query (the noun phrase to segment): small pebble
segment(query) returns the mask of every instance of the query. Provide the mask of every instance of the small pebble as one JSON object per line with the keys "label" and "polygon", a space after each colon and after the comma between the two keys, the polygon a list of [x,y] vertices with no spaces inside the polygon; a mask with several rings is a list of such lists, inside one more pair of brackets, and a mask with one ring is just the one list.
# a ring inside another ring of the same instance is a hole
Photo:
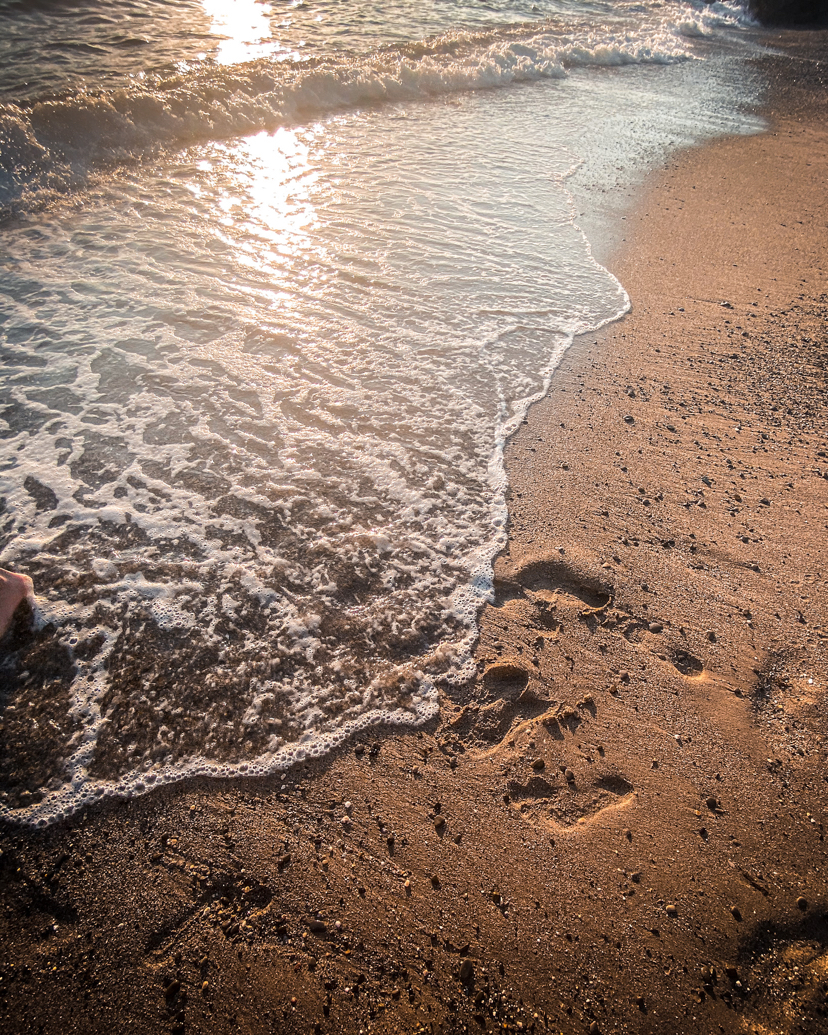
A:
{"label": "small pebble", "polygon": [[797,898],[796,904],[799,909],[803,911],[807,910],[808,906],[808,902],[806,898],[802,896]]}
{"label": "small pebble", "polygon": [[564,774],[565,778],[568,783],[573,783],[575,779],[574,773],[571,769],[567,768]]}
{"label": "small pebble", "polygon": [[737,905],[733,905],[730,911],[735,920],[741,921],[742,917],[741,911]]}
{"label": "small pebble", "polygon": [[536,771],[542,771],[545,767],[545,761],[541,758],[535,758],[531,763],[532,769]]}
{"label": "small pebble", "polygon": [[679,914],[677,908],[674,904],[668,904],[666,907],[666,911],[668,916],[675,917]]}

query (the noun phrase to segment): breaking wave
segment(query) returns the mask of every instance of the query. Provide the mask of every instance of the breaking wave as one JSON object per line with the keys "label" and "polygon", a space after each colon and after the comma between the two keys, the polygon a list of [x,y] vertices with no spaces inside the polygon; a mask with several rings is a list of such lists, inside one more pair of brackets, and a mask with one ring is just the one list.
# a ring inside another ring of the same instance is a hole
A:
{"label": "breaking wave", "polygon": [[546,23],[478,33],[453,32],[413,43],[382,48],[364,57],[347,59],[326,57],[303,61],[258,60],[229,67],[207,66],[125,87],[38,100],[27,106],[7,104],[0,107],[0,213],[6,216],[44,204],[57,195],[82,185],[91,171],[136,159],[158,148],[178,149],[209,140],[222,140],[287,125],[305,124],[337,112],[438,97],[461,91],[491,89],[543,79],[565,78],[569,69],[587,65],[615,66],[648,63],[671,63],[693,57],[688,40],[705,32],[702,22],[689,16],[642,36],[626,34],[565,34]]}

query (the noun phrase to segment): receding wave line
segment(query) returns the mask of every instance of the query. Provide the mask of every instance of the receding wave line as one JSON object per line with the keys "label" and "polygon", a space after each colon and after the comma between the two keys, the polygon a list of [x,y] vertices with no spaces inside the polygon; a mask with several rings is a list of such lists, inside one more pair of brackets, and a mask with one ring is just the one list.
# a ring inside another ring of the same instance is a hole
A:
{"label": "receding wave line", "polygon": [[431,98],[455,92],[501,87],[534,80],[561,78],[574,66],[675,62],[691,56],[686,37],[694,35],[685,24],[664,26],[646,35],[565,33],[547,23],[504,28],[483,33],[455,33],[381,50],[357,59],[319,59],[299,64],[262,59],[237,66],[201,68],[175,77],[142,82],[134,87],[42,100],[28,106],[0,106],[0,217],[43,206],[58,195],[82,185],[91,171],[134,160],[156,148],[182,148],[202,141],[226,139],[314,119],[348,109]]}

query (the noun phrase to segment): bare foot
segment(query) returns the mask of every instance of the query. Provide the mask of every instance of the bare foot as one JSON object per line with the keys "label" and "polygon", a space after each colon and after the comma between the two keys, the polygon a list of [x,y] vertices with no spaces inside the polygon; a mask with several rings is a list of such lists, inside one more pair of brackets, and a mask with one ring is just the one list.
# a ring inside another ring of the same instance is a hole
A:
{"label": "bare foot", "polygon": [[25,599],[33,597],[33,582],[28,576],[16,574],[0,568],[0,638],[6,632],[16,608]]}

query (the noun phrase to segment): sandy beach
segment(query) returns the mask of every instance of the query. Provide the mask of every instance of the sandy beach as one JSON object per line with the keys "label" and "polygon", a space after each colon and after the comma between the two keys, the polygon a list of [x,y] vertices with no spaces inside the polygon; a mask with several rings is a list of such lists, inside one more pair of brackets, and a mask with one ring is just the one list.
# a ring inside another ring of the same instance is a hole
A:
{"label": "sandy beach", "polygon": [[[127,802],[111,802],[42,832],[7,826],[0,833],[0,1025],[5,1032],[312,1032],[817,1033],[828,1030],[827,737],[828,425],[825,412],[828,296],[828,137],[824,83],[777,89],[765,134],[724,139],[679,155],[647,181],[637,205],[608,236],[601,257],[631,295],[632,311],[621,321],[576,342],[554,375],[552,388],[508,446],[510,543],[496,563],[496,600],[483,611],[475,682],[443,689],[441,718],[420,731],[379,730],[280,781],[185,783]],[[29,636],[22,614],[12,636]]]}

